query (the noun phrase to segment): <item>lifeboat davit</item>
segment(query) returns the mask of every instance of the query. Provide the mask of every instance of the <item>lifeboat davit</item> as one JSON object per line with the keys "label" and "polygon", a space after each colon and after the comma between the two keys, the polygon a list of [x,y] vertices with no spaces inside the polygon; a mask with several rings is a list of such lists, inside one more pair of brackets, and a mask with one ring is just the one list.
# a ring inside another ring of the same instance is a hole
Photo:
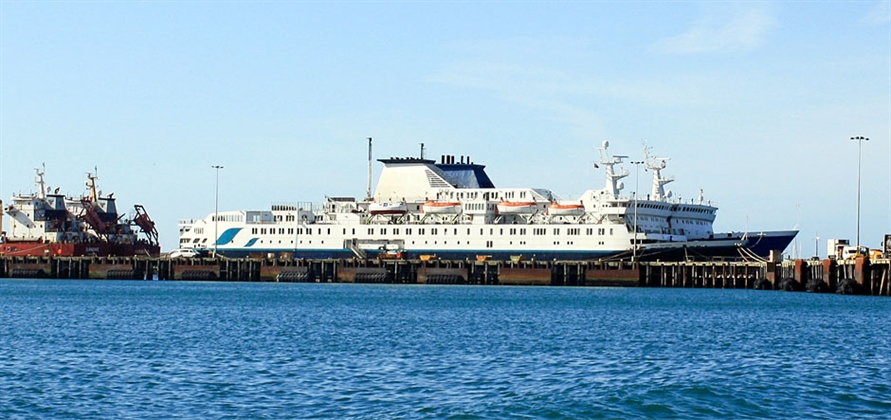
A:
{"label": "lifeboat davit", "polygon": [[369,203],[369,213],[373,215],[401,215],[407,213],[407,205],[403,202],[385,202],[381,203]]}
{"label": "lifeboat davit", "polygon": [[548,208],[548,214],[558,216],[574,216],[583,214],[586,210],[582,204],[560,204],[553,201]]}
{"label": "lifeboat davit", "polygon": [[500,214],[530,214],[536,211],[536,202],[512,202],[504,201],[497,204],[497,209]]}
{"label": "lifeboat davit", "polygon": [[458,214],[461,210],[461,202],[448,202],[430,201],[426,201],[422,207],[423,213],[444,214]]}

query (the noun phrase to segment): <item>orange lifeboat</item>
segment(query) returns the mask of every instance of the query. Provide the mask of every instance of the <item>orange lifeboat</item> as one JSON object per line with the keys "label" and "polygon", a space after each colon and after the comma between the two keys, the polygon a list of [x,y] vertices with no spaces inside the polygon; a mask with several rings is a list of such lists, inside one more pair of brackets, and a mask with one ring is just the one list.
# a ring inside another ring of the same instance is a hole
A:
{"label": "orange lifeboat", "polygon": [[548,214],[557,216],[566,215],[580,215],[584,213],[586,208],[581,204],[560,204],[556,202],[552,202],[548,208]]}
{"label": "orange lifeboat", "polygon": [[450,202],[430,201],[426,201],[422,207],[422,212],[430,214],[456,214],[460,212],[461,208],[461,202]]}
{"label": "orange lifeboat", "polygon": [[504,201],[497,204],[497,209],[500,214],[530,214],[536,212],[536,202],[514,202]]}

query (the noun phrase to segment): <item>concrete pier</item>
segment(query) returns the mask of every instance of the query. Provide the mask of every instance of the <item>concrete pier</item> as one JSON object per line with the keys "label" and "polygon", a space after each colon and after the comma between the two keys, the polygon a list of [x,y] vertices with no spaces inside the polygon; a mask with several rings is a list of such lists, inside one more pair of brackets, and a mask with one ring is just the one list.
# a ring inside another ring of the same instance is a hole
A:
{"label": "concrete pier", "polygon": [[860,258],[849,260],[801,260],[774,262],[713,261],[705,262],[631,262],[626,260],[604,261],[545,261],[401,260],[249,258],[231,259],[221,258],[73,257],[0,257],[0,278],[108,279],[218,281],[265,282],[332,282],[355,283],[586,286],[770,289],[777,290],[891,296],[891,260]]}

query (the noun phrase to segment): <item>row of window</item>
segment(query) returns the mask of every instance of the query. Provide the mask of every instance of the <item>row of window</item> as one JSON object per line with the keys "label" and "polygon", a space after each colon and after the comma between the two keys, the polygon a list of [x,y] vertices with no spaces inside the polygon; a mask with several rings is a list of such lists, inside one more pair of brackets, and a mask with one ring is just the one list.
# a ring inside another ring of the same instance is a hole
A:
{"label": "row of window", "polygon": [[[430,235],[450,235],[458,235],[459,228],[373,228],[369,227],[366,231],[367,236],[374,236],[376,233],[383,237],[391,233],[399,236],[402,232],[406,235],[411,235],[415,232],[419,235],[426,235],[429,229]],[[255,235],[294,235],[295,228],[252,228],[251,233]],[[488,236],[505,235],[505,230],[509,236],[518,235],[522,236],[527,235],[527,228],[488,228]],[[297,235],[321,235],[331,235],[331,228],[300,228],[296,229]],[[566,235],[582,235],[582,228],[566,228]],[[547,228],[532,228],[532,234],[536,236],[542,236],[547,234]],[[607,234],[607,228],[597,228],[596,235],[602,236]],[[585,235],[590,236],[595,235],[595,228],[585,228]],[[552,235],[561,235],[562,228],[552,228]],[[479,228],[479,235],[486,235],[486,228]],[[466,234],[471,236],[473,228],[466,228]],[[609,236],[614,234],[613,228],[608,228]],[[356,236],[356,228],[351,228],[351,234]],[[343,235],[347,235],[347,229],[343,228]]]}
{"label": "row of window", "polygon": [[[282,245],[282,240],[275,241],[271,240],[266,241],[261,240],[256,243],[261,245],[270,244],[275,244]],[[574,241],[567,241],[563,243],[560,241],[553,241],[551,245],[560,246],[561,244],[568,245],[574,245]],[[303,245],[305,244],[310,245],[314,244],[312,240],[299,240],[298,245]],[[454,245],[471,245],[471,241],[459,241],[454,241]],[[422,245],[440,245],[439,241],[424,241]],[[489,240],[485,242],[485,248],[494,248],[494,241]],[[517,241],[517,245],[523,246],[527,245],[527,241]],[[449,241],[447,240],[442,241],[442,245],[448,245]],[[325,244],[325,240],[320,240],[319,242],[320,246]],[[287,242],[291,245],[295,243],[293,239]],[[512,247],[515,243],[511,241],[507,244]],[[417,245],[416,241],[411,241],[410,245]],[[606,243],[602,241],[598,243],[602,245]]]}
{"label": "row of window", "polygon": [[518,195],[518,191],[508,191],[500,192],[496,191],[482,192],[478,191],[439,193],[437,195],[437,199],[442,200],[447,199],[451,200],[458,199],[466,199],[470,200],[482,198],[483,200],[516,199],[526,199],[526,191],[521,190]]}
{"label": "row of window", "polygon": [[[296,229],[292,228],[252,228],[252,235],[266,235],[268,234],[273,235],[277,234],[280,235],[288,234],[289,235],[293,235]],[[302,231],[302,229],[298,229],[298,231]]]}
{"label": "row of window", "polygon": [[[679,219],[675,219],[674,222],[675,225],[679,224],[692,225],[708,225],[709,223],[704,221],[698,220]],[[639,216],[638,218],[639,222],[646,221],[661,223],[666,222],[665,218],[652,217],[646,216]]]}

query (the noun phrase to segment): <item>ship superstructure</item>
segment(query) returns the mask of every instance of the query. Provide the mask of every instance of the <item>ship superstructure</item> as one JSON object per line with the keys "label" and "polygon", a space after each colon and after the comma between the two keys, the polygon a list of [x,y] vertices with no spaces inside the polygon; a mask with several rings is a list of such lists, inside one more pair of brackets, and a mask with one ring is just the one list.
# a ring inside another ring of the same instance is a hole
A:
{"label": "ship superstructure", "polygon": [[783,250],[798,231],[747,233],[743,232],[715,233],[712,227],[718,209],[701,197],[688,203],[675,200],[663,187],[674,179],[661,176],[668,159],[651,157],[646,149],[647,168],[653,173],[652,191],[644,198],[625,195],[622,180],[629,172],[621,167],[627,157],[610,155],[608,141],[600,147],[599,165],[605,172],[605,187],[586,191],[578,198],[566,200],[546,188],[497,188],[485,172],[485,166],[473,162],[469,156],[442,156],[439,162],[421,157],[379,159],[384,166],[373,195],[363,200],[344,197],[328,197],[325,202],[276,205],[269,210],[251,211],[247,210],[212,213],[203,219],[180,222],[180,247],[213,250],[227,257],[282,255],[310,258],[371,258],[397,255],[404,258],[435,257],[447,259],[508,258],[543,259],[655,258],[669,259],[719,255],[733,257],[766,257],[771,250]]}
{"label": "ship superstructure", "polygon": [[157,229],[142,205],[136,204],[130,219],[118,213],[113,193],[104,196],[98,191],[96,182],[98,178],[95,173],[88,173],[87,192],[83,197],[69,197],[59,193],[59,188],[53,189],[45,183],[45,170],[36,169],[36,193],[14,195],[10,204],[2,208],[4,214],[0,214],[0,219],[8,220],[8,225],[0,223],[0,255],[13,256],[79,256],[88,255],[105,256],[109,255],[126,256],[136,255],[157,256],[160,252]]}

